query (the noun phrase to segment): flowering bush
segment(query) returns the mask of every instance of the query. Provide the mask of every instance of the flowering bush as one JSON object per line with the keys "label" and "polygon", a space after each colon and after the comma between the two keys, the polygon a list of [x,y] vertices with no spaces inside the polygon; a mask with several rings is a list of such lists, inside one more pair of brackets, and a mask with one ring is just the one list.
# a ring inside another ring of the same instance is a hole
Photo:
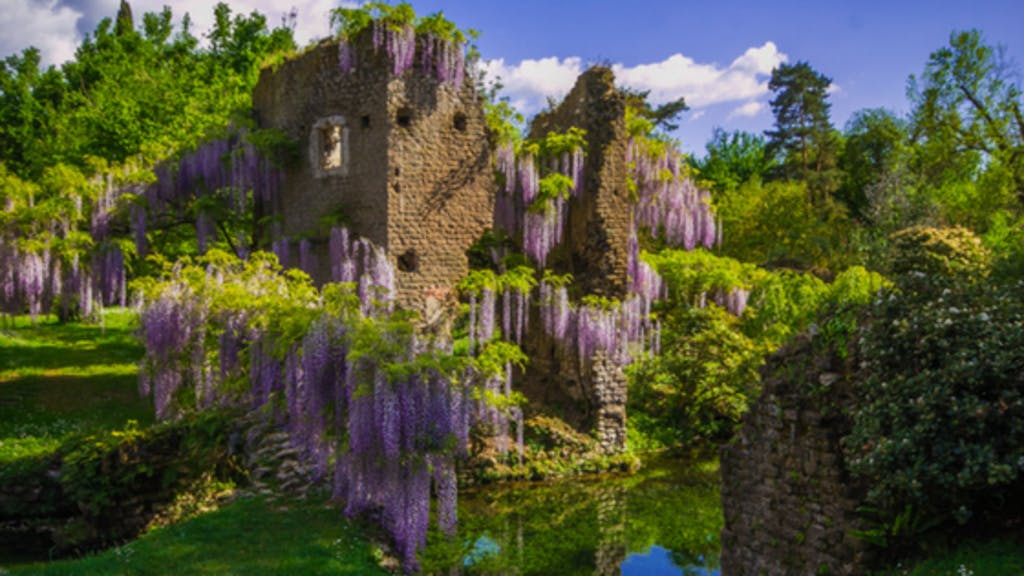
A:
{"label": "flowering bush", "polygon": [[[849,469],[869,486],[868,503],[879,512],[880,521],[889,524],[889,538],[901,536],[892,529],[899,518],[915,517],[919,527],[1021,513],[1020,489],[1024,480],[1024,283],[967,282],[984,276],[985,267],[976,243],[959,230],[946,235],[915,229],[897,242],[917,247],[918,256],[903,262],[909,278],[898,279],[899,289],[890,290],[878,298],[870,309],[870,319],[859,340],[863,377],[853,414],[854,426],[845,443]],[[928,275],[911,261],[928,267]]]}

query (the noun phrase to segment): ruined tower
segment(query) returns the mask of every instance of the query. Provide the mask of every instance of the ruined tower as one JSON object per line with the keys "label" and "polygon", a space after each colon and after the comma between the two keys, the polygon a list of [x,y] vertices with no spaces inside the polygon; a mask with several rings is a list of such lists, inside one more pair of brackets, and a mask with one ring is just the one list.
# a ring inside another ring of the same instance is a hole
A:
{"label": "ruined tower", "polygon": [[[396,301],[403,308],[421,310],[435,303],[468,272],[466,249],[490,227],[494,185],[484,115],[471,78],[456,82],[442,80],[419,65],[397,72],[387,51],[375,45],[368,31],[340,50],[338,41],[326,41],[279,66],[263,69],[253,97],[258,126],[282,131],[298,144],[298,159],[288,167],[280,193],[271,205],[256,204],[257,227],[265,243],[286,238],[291,263],[299,264],[299,244],[305,239],[306,257],[302,265],[318,284],[331,280],[327,246],[330,226],[340,224],[385,250],[395,270]],[[421,52],[427,41],[413,38],[413,45]],[[355,64],[345,61],[355,55]]]}

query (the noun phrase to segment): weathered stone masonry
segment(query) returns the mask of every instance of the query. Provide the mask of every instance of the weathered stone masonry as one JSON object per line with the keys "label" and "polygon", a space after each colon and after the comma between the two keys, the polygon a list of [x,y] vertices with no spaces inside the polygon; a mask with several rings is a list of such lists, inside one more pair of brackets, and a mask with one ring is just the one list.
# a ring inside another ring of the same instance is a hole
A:
{"label": "weathered stone masonry", "polygon": [[[283,131],[299,144],[300,158],[287,172],[281,192],[271,205],[256,204],[256,220],[264,223],[258,233],[266,244],[278,237],[292,239],[289,262],[298,263],[297,239],[307,239],[317,262],[309,272],[318,284],[329,280],[328,229],[323,216],[336,215],[354,233],[384,248],[397,272],[396,285],[398,306],[420,311],[423,317],[434,315],[458,281],[468,272],[467,250],[492,224],[495,183],[483,110],[471,80],[457,89],[415,69],[394,75],[383,51],[376,54],[366,33],[355,41],[354,49],[360,56],[359,66],[346,75],[339,66],[337,43],[325,42],[300,57],[263,71],[253,97],[258,125]],[[550,269],[574,275],[574,298],[589,294],[620,298],[626,295],[630,205],[627,185],[625,103],[608,68],[596,68],[584,73],[559,109],[536,118],[530,134],[538,136],[576,126],[588,132],[583,194],[572,202],[565,240],[550,256]],[[625,447],[626,380],[622,370],[599,358],[580,367],[574,351],[563,350],[542,331],[535,311],[525,349],[532,360],[522,388],[535,407],[554,408],[579,429],[596,431],[603,450],[616,453]]]}
{"label": "weathered stone masonry", "polygon": [[851,401],[848,377],[856,363],[853,359],[841,360],[816,350],[810,337],[803,337],[770,357],[762,372],[763,392],[746,415],[738,436],[721,451],[722,499],[725,524],[722,536],[722,572],[724,576],[843,575],[864,574],[867,559],[864,544],[850,533],[861,526],[855,513],[861,494],[844,469],[840,438],[848,432],[850,424],[841,409]]}
{"label": "weathered stone masonry", "polygon": [[[571,200],[563,241],[548,257],[548,265],[556,274],[573,274],[572,297],[576,299],[591,294],[620,299],[627,295],[628,243],[633,207],[628,195],[626,153],[625,100],[614,84],[614,77],[610,69],[597,67],[583,73],[566,98],[555,110],[538,116],[531,125],[531,137],[542,137],[551,131],[564,132],[573,127],[587,131],[582,194]],[[602,451],[619,452],[625,448],[626,414],[626,378],[622,368],[600,355],[581,366],[575,350],[565,350],[542,330],[540,319],[536,315],[531,321],[526,351],[531,360],[525,379],[525,392],[532,401],[542,403],[546,408],[557,407],[578,428],[595,432]]]}
{"label": "weathered stone masonry", "polygon": [[[421,310],[428,299],[453,286],[469,271],[465,251],[491,224],[494,183],[483,111],[472,83],[467,81],[457,90],[429,75],[410,70],[398,76],[392,75],[384,53],[375,54],[367,34],[357,44],[362,64],[346,75],[339,67],[337,42],[325,42],[300,57],[281,64],[276,70],[264,69],[254,93],[254,106],[260,127],[282,130],[299,143],[300,159],[287,172],[283,188],[274,206],[256,206],[256,217],[273,216],[283,238],[309,238],[317,258],[317,270],[307,270],[318,283],[330,280],[324,216],[337,214],[352,232],[386,249],[396,269],[397,300],[402,307]],[[332,153],[333,137],[340,141],[340,156]]]}

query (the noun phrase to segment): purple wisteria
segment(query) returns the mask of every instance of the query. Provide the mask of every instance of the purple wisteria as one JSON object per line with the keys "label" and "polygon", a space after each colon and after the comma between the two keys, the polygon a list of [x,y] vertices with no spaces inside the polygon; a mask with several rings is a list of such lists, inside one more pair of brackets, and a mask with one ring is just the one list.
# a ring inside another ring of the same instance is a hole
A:
{"label": "purple wisteria", "polygon": [[[512,143],[506,143],[499,146],[495,153],[495,168],[502,184],[496,196],[493,216],[495,224],[511,236],[521,236],[523,250],[543,269],[546,263],[548,254],[563,241],[565,225],[571,206],[570,198],[578,198],[582,192],[583,184],[584,157],[582,148],[576,147],[570,152],[563,153],[545,163],[548,167],[543,178],[539,165],[543,161],[530,152],[525,152],[516,157]],[[555,186],[555,174],[568,178],[568,198],[561,194],[545,197],[542,193],[544,185]]]}
{"label": "purple wisteria", "polygon": [[[356,292],[323,292],[316,301],[294,304],[316,315],[300,337],[275,331],[276,322],[258,307],[221,307],[215,294],[244,282],[254,297],[272,294],[275,300],[289,302],[291,281],[273,271],[272,259],[257,255],[255,262],[226,265],[205,264],[175,271],[145,303],[140,319],[147,352],[140,369],[140,391],[153,396],[158,418],[178,418],[185,409],[232,405],[257,410],[285,427],[295,447],[320,479],[331,482],[336,496],[346,501],[346,513],[378,512],[408,571],[416,568],[416,551],[425,544],[430,515],[431,485],[438,496],[438,524],[445,533],[453,535],[456,521],[455,458],[466,454],[473,411],[470,388],[473,377],[455,379],[434,367],[438,363],[419,359],[444,352],[436,343],[419,340],[411,331],[397,328],[381,298],[390,298],[394,276],[384,253],[367,241],[354,238],[341,227],[331,237],[332,273],[353,284]],[[236,384],[248,369],[249,391],[240,393]],[[329,307],[326,298],[339,298]],[[484,299],[494,306],[495,296]],[[357,341],[365,348],[352,350]],[[304,287],[295,294],[309,294]]]}
{"label": "purple wisteria", "polygon": [[364,312],[369,313],[372,308],[382,304],[392,310],[395,291],[395,272],[385,250],[365,238],[354,238],[347,228],[337,226],[331,230],[329,244],[329,257],[331,264],[331,282],[356,283],[358,296],[364,307]]}
{"label": "purple wisteria", "polygon": [[[410,24],[395,28],[382,20],[375,20],[370,25],[370,31],[374,53],[378,54],[383,50],[390,61],[392,74],[398,76],[411,69],[418,69],[421,73],[431,75],[440,82],[450,86],[456,90],[460,89],[465,79],[466,72],[465,43],[444,39],[432,33],[418,34]],[[338,49],[339,68],[343,74],[349,74],[358,69],[359,63],[363,55],[359,54],[354,39],[340,39]]]}
{"label": "purple wisteria", "polygon": [[687,250],[692,250],[699,246],[710,248],[721,240],[711,206],[710,192],[697,188],[692,179],[681,172],[679,152],[669,145],[659,153],[650,153],[640,140],[631,140],[627,149],[627,162],[631,168],[631,175],[636,185],[638,199],[635,214],[636,223],[656,236],[663,234],[665,239],[670,245],[682,247]]}
{"label": "purple wisteria", "polygon": [[[207,142],[175,163],[163,164],[155,168],[156,182],[141,192],[141,203],[132,207],[132,224],[136,240],[136,249],[139,254],[145,254],[147,218],[159,223],[184,218],[195,201],[215,199],[237,218],[241,220],[250,209],[251,200],[267,205],[273,202],[283,181],[283,171],[275,165],[251,143],[246,141],[244,131],[225,138]],[[202,209],[196,214],[197,243],[201,254],[218,238],[217,223],[209,211]],[[248,252],[247,239],[242,235],[232,239],[240,257]],[[94,222],[94,227],[104,225],[100,222]]]}

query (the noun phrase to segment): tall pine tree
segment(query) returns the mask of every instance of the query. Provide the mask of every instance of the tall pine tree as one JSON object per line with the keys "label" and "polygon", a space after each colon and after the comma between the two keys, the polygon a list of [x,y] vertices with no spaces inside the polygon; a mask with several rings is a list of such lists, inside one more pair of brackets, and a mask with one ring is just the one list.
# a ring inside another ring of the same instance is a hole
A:
{"label": "tall pine tree", "polygon": [[830,119],[830,105],[828,98],[831,79],[816,71],[807,62],[799,62],[793,65],[784,64],[773,70],[769,86],[776,97],[770,102],[775,119],[774,129],[766,131],[769,155],[780,162],[779,175],[785,180],[804,180],[812,194],[827,197],[839,186],[840,174],[836,167],[838,154],[839,140]]}

